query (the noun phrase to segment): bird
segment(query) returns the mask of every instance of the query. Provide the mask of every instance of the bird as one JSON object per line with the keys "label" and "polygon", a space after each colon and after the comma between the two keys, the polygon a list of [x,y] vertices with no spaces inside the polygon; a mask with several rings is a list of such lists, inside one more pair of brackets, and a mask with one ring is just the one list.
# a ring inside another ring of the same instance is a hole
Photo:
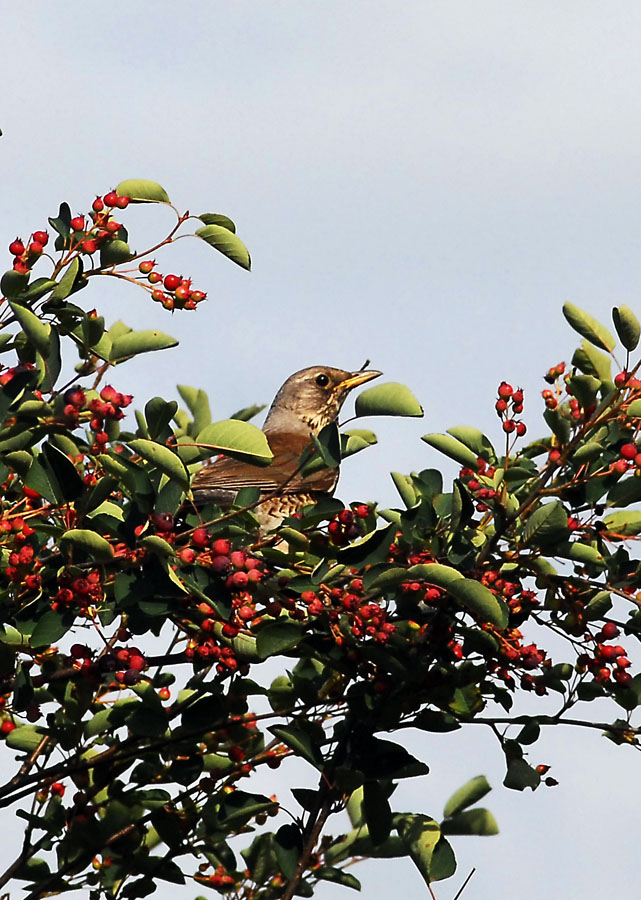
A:
{"label": "bird", "polygon": [[365,369],[366,364],[362,369],[354,372],[327,366],[310,366],[292,374],[279,388],[262,427],[274,457],[267,467],[261,468],[239,460],[223,456],[205,465],[197,471],[192,484],[193,503],[198,509],[210,502],[229,508],[240,488],[257,487],[265,498],[254,510],[262,533],[276,528],[288,517],[297,513],[303,506],[332,495],[338,480],[338,468],[323,468],[308,475],[300,474],[301,454],[312,445],[312,436],[318,435],[322,428],[335,421],[348,394],[355,388],[381,375],[379,371]]}

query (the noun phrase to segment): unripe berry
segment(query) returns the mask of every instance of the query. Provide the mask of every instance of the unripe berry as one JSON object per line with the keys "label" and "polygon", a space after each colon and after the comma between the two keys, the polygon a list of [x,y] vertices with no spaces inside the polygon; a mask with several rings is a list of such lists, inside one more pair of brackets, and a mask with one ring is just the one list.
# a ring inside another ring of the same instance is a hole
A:
{"label": "unripe berry", "polygon": [[144,274],[150,274],[154,268],[155,264],[154,260],[143,260],[139,265],[139,271]]}
{"label": "unripe berry", "polygon": [[152,284],[156,284],[162,281],[163,276],[158,272],[149,272],[148,281]]}

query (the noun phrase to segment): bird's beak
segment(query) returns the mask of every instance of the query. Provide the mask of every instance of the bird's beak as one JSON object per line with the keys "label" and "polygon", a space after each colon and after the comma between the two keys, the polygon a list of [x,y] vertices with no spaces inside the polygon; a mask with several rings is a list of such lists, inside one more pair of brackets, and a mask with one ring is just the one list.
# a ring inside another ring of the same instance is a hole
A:
{"label": "bird's beak", "polygon": [[366,371],[360,371],[353,373],[346,379],[339,384],[338,387],[341,392],[346,392],[351,390],[382,375],[382,372],[374,370],[370,370]]}

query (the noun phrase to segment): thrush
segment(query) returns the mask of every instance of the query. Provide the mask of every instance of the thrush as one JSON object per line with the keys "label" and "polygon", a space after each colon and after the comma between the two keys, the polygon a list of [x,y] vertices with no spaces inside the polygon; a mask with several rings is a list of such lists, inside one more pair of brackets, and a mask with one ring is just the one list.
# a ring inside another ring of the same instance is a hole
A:
{"label": "thrush", "polygon": [[312,435],[318,435],[322,428],[335,421],[347,396],[352,389],[383,374],[373,370],[352,372],[325,366],[311,366],[290,376],[279,390],[269,410],[263,428],[274,457],[268,467],[261,468],[229,457],[222,457],[204,466],[197,472],[192,484],[194,503],[198,508],[212,502],[225,507],[231,506],[239,489],[257,486],[265,500],[254,509],[262,530],[274,529],[286,518],[298,512],[303,506],[332,495],[337,484],[339,472],[337,468],[323,468],[308,475],[301,474],[301,455],[312,443]]}

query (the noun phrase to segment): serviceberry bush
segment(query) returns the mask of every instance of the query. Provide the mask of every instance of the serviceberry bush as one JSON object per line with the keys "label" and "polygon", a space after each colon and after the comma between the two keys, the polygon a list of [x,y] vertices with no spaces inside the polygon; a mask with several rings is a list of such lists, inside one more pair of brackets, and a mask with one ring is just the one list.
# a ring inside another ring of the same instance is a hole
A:
{"label": "serviceberry bush", "polygon": [[[196,310],[207,295],[180,274],[161,274],[152,255],[191,234],[247,269],[250,257],[227,216],[180,214],[170,234],[142,253],[132,252],[124,220],[129,203],[169,204],[165,190],[151,181],[130,180],[94,199],[89,212],[73,212],[65,202],[47,229],[10,242],[11,267],[0,280],[0,726],[6,772],[0,806],[14,808],[24,830],[21,850],[0,878],[0,887],[20,880],[29,899],[79,888],[95,899],[147,897],[164,881],[250,900],[310,896],[321,881],[358,889],[351,865],[360,858],[408,857],[428,884],[454,875],[456,835],[492,835],[498,831],[492,813],[476,804],[491,790],[482,774],[455,791],[442,812],[397,808],[393,794],[400,779],[427,777],[429,761],[406,751],[403,731],[442,733],[481,723],[491,730],[506,761],[505,787],[517,790],[557,784],[532,750],[542,728],[562,723],[602,730],[613,742],[638,747],[641,680],[627,650],[640,636],[641,569],[635,548],[641,533],[641,381],[634,358],[641,326],[626,306],[612,311],[621,351],[608,328],[569,303],[563,314],[583,340],[569,362],[550,367],[539,404],[525,402],[523,390],[502,380],[493,402],[505,441],[500,449],[474,427],[457,427],[423,439],[461,467],[449,489],[435,468],[393,477],[401,500],[398,509],[332,499],[307,507],[272,533],[261,533],[254,512],[259,498],[255,490],[240,491],[231,509],[193,506],[190,479],[205,458],[222,453],[267,466],[272,454],[264,433],[249,422],[259,406],[213,423],[206,394],[200,388],[178,387],[184,406],[153,396],[134,415],[123,366],[138,354],[169,349],[177,342],[154,327],[160,310],[150,307],[150,330],[134,331],[120,321],[108,326],[82,292],[98,276],[123,279],[168,310]],[[301,466],[332,465],[376,442],[373,432],[358,427],[338,435],[333,425],[317,439],[315,459],[301,458]],[[357,396],[356,416],[423,414],[407,387],[384,383]],[[282,810],[276,795],[257,793],[254,774],[281,767],[286,778],[292,756],[307,763],[308,782],[292,789],[293,803]],[[609,700],[610,718],[595,720],[585,703]],[[537,405],[542,406],[541,436],[527,443]],[[529,714],[519,712],[520,693],[530,694]]]}

